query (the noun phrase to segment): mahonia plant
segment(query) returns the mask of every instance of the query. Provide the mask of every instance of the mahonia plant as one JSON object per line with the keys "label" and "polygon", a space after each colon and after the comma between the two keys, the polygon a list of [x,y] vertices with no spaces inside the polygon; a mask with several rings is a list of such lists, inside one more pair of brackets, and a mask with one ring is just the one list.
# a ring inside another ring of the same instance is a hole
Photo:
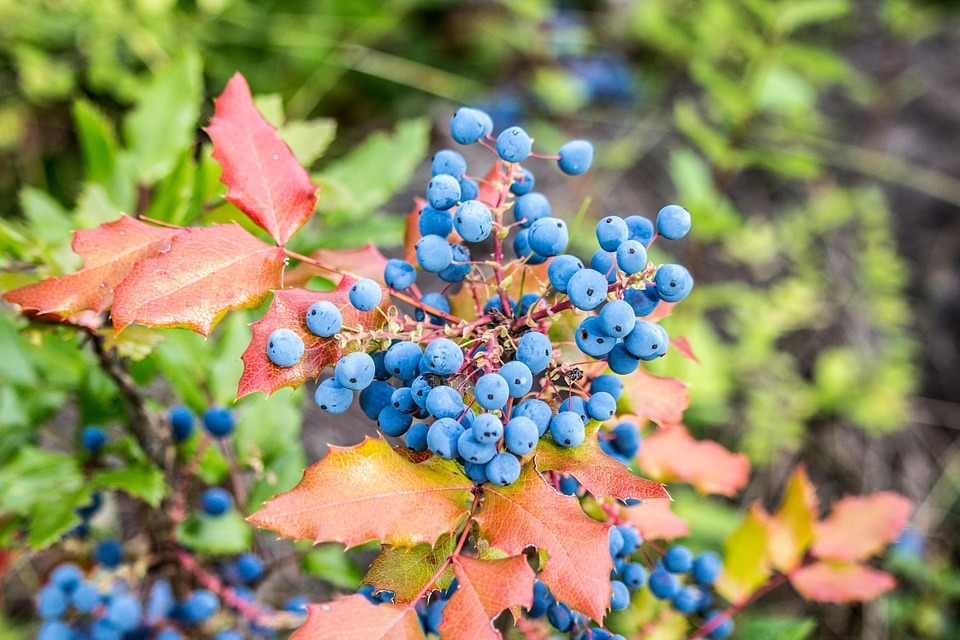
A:
{"label": "mahonia plant", "polygon": [[[451,118],[450,133],[457,143],[486,146],[496,158],[482,178],[470,177],[463,155],[448,149],[435,154],[425,195],[408,219],[407,260],[385,259],[374,247],[300,255],[285,246],[315,211],[317,188],[274,129],[256,110],[246,81],[238,74],[227,84],[208,129],[229,199],[275,242],[264,242],[236,223],[185,229],[127,217],[75,235],[73,249],[85,259],[82,271],[7,292],[3,297],[34,317],[79,323],[89,314],[109,310],[115,333],[134,323],[155,327],[186,327],[205,335],[228,310],[257,306],[272,294],[268,312],[253,325],[237,396],[294,387],[334,369],[316,388],[315,402],[330,415],[345,412],[355,400],[382,435],[352,447],[333,447],[323,460],[308,468],[298,486],[266,503],[249,521],[293,539],[358,545],[376,540],[382,547],[358,594],[307,607],[308,617],[295,638],[500,638],[494,623],[506,609],[528,638],[548,634],[545,624],[576,638],[615,638],[603,624],[609,610],[627,609],[633,592],[646,588],[670,615],[683,616],[691,637],[724,638],[733,632],[732,616],[759,594],[789,580],[804,597],[827,602],[872,598],[892,586],[891,578],[862,563],[898,535],[910,513],[909,503],[893,493],[844,501],[821,523],[813,487],[800,469],[789,486],[783,510],[772,516],[756,506],[728,544],[725,557],[657,543],[686,534],[686,523],[672,515],[663,481],[687,481],[705,493],[732,495],[747,482],[746,458],[692,438],[680,422],[689,400],[683,383],[648,374],[640,364],[673,351],[696,359],[686,339],[669,337],[657,321],[693,290],[693,277],[681,264],[652,264],[646,252],[655,240],[682,240],[692,225],[687,210],[667,204],[655,218],[606,216],[595,225],[599,248],[587,265],[566,251],[571,232],[536,186],[527,159],[552,160],[568,175],[582,175],[592,165],[593,146],[585,140],[570,140],[553,157],[535,153],[528,133],[514,125],[495,136],[489,115],[463,107]],[[317,292],[301,286],[320,273],[336,282],[334,290]],[[229,495],[209,494],[203,502],[209,514],[229,508]],[[423,294],[417,282],[421,272],[443,288]],[[640,448],[640,428],[648,422],[659,424]],[[628,466],[635,458],[653,479],[640,478]],[[665,620],[662,610],[643,624]]]}

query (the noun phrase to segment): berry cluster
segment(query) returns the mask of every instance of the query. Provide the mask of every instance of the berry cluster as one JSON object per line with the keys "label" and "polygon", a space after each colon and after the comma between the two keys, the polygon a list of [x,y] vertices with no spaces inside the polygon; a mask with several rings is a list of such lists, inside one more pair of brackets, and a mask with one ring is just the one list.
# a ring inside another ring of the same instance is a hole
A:
{"label": "berry cluster", "polygon": [[[315,336],[360,344],[360,349],[343,356],[335,365],[333,375],[318,385],[314,401],[328,414],[346,412],[358,391],[360,407],[386,437],[403,437],[408,448],[461,462],[464,474],[478,484],[510,485],[518,478],[524,458],[535,451],[541,437],[571,449],[585,441],[587,422],[613,419],[623,386],[617,376],[556,361],[549,329],[557,314],[572,308],[585,314],[576,329],[576,344],[587,357],[604,361],[616,375],[636,371],[640,361],[664,356],[670,339],[658,324],[645,320],[662,301],[679,302],[690,292],[694,282],[687,269],[675,264],[656,266],[648,262],[647,249],[658,235],[671,239],[683,238],[691,226],[690,213],[675,204],[662,208],[655,223],[640,216],[602,218],[595,227],[599,246],[588,269],[578,257],[564,253],[571,237],[565,221],[552,215],[549,199],[534,190],[535,174],[519,164],[534,155],[530,136],[520,127],[509,127],[494,138],[492,121],[484,111],[462,107],[451,117],[450,134],[460,144],[481,144],[498,155],[500,178],[480,183],[467,175],[467,164],[461,153],[448,149],[436,153],[418,222],[417,267],[449,284],[442,292],[419,293],[416,266],[394,258],[385,265],[384,278],[389,294],[414,306],[414,317],[384,314],[389,330],[378,332],[344,326],[342,309],[327,300],[314,303],[306,312],[303,325]],[[267,341],[267,356],[276,366],[295,366],[304,355],[304,343],[297,331],[284,326],[273,331]],[[593,160],[593,146],[583,139],[566,142],[553,158],[564,173],[576,176],[587,171]],[[372,279],[359,279],[349,289],[349,304],[363,312],[380,308],[384,289]],[[601,446],[625,460],[636,452],[640,435],[628,425],[617,425]],[[517,301],[509,295],[508,282],[527,266],[549,262],[546,282],[538,282]],[[448,288],[459,282],[473,294],[477,316],[473,321],[452,316]],[[493,238],[493,261],[473,261],[470,247]],[[503,258],[502,242],[513,231],[514,260]]]}
{"label": "berry cluster", "polygon": [[[434,592],[432,596],[418,601],[416,607],[419,623],[424,634],[440,635],[439,626],[442,620],[442,612],[451,597],[458,587],[458,579],[454,578],[448,587]],[[365,584],[357,592],[362,595],[371,603],[377,605],[394,601],[395,596],[394,592],[387,590],[377,591],[373,585]]]}
{"label": "berry cluster", "polygon": [[[656,598],[669,601],[673,609],[684,615],[700,614],[705,624],[722,615],[721,611],[711,609],[714,601],[712,586],[723,571],[723,562],[719,555],[713,552],[704,552],[696,556],[686,547],[681,545],[675,545],[669,548],[650,573],[648,582],[651,592]],[[712,630],[706,636],[712,640],[719,640],[729,637],[733,633],[734,624],[733,620],[724,616],[719,624],[714,623]],[[681,581],[682,576],[688,576],[691,580],[685,586]]]}

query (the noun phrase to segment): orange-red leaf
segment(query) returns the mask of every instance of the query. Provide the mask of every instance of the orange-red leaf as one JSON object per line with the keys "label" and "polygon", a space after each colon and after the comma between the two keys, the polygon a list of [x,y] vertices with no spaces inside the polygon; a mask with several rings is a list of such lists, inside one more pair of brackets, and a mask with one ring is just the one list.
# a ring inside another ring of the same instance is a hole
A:
{"label": "orange-red leaf", "polygon": [[308,618],[304,625],[291,636],[291,640],[424,640],[425,636],[419,624],[417,612],[411,607],[389,604],[373,605],[362,595],[353,595],[336,601],[320,604],[308,605]]}
{"label": "orange-red leaf", "polygon": [[2,298],[27,310],[35,310],[39,314],[55,313],[67,317],[87,310],[99,313],[111,306],[114,299],[114,289],[123,280],[138,261],[153,257],[169,248],[171,240],[181,230],[150,226],[123,214],[119,220],[101,225],[96,229],[75,231],[72,249],[83,258],[84,267],[81,271],[60,277],[54,277],[5,293]]}
{"label": "orange-red leaf", "polygon": [[671,509],[672,501],[655,500],[630,507],[621,507],[620,511],[621,517],[635,527],[640,533],[644,539],[655,540],[671,540],[689,535],[689,526],[686,521],[673,513]]}
{"label": "orange-red leaf", "polygon": [[675,480],[689,483],[702,493],[732,496],[747,483],[749,472],[749,463],[745,455],[731,453],[714,441],[698,441],[692,438],[683,424],[659,429],[645,439],[639,455],[642,472],[660,481],[667,482]]}
{"label": "orange-red leaf", "polygon": [[[344,326],[353,327],[378,328],[382,323],[382,315],[377,311],[361,312],[349,303],[348,292],[353,280],[343,280],[336,289],[326,292],[319,292],[302,289],[287,289],[275,291],[269,310],[261,319],[253,323],[251,341],[241,358],[244,364],[244,370],[238,385],[237,398],[260,390],[268,395],[285,386],[297,387],[307,380],[317,378],[326,366],[337,361],[345,353],[335,337],[321,338],[308,330],[305,320],[307,311],[312,304],[321,300],[328,300],[339,307],[344,318]],[[272,363],[267,356],[267,344],[270,334],[278,328],[287,328],[298,334],[303,341],[306,351],[301,361],[291,367],[281,367]]]}
{"label": "orange-red leaf", "polygon": [[870,557],[897,539],[904,528],[912,510],[912,503],[902,496],[891,492],[882,492],[862,497],[846,497],[837,502],[829,516],[816,526],[813,553],[820,558],[847,561],[856,561]]}
{"label": "orange-red leaf", "polygon": [[677,336],[675,337],[671,337],[669,347],[695,363],[700,364],[699,360],[694,353],[688,339],[684,336]]}
{"label": "orange-red leaf", "polygon": [[416,253],[415,248],[416,244],[421,237],[418,226],[419,216],[421,209],[428,204],[423,198],[417,197],[413,208],[410,213],[406,215],[405,222],[404,249],[404,259],[411,264],[416,265]]}
{"label": "orange-red leaf", "polygon": [[609,456],[600,449],[597,438],[597,425],[588,427],[586,438],[582,444],[574,448],[561,447],[550,440],[542,440],[538,446],[535,456],[535,463],[538,471],[557,471],[574,476],[582,486],[596,496],[611,496],[622,500],[631,499],[669,499],[669,495],[661,483],[646,479],[633,474],[627,466]]}
{"label": "orange-red leaf", "polygon": [[505,488],[487,484],[484,493],[484,506],[476,517],[480,527],[480,535],[489,545],[512,555],[518,555],[531,546],[547,551],[548,559],[540,576],[559,600],[597,620],[602,619],[611,594],[609,574],[613,564],[609,554],[608,525],[597,522],[584,514],[576,498],[560,495],[545,483],[530,464],[526,464],[517,482]]}
{"label": "orange-red leaf", "polygon": [[489,207],[494,208],[499,207],[499,200],[506,178],[501,161],[496,159],[484,178],[479,181],[479,193],[476,199]]}
{"label": "orange-red leaf", "polygon": [[281,246],[311,217],[316,204],[318,187],[312,183],[308,173],[297,161],[291,150],[282,140],[274,127],[270,125],[256,109],[249,88],[243,76],[237,73],[230,80],[222,95],[215,100],[215,113],[207,130],[213,143],[212,157],[223,169],[221,180],[228,188],[226,198],[242,210]]}
{"label": "orange-red leaf", "polygon": [[851,564],[840,562],[816,562],[790,573],[789,578],[795,589],[805,598],[822,602],[844,603],[871,600],[896,586],[896,580],[890,575],[859,564]]}
{"label": "orange-red leaf", "polygon": [[623,378],[624,388],[623,396],[627,399],[631,411],[641,419],[648,419],[662,426],[678,424],[682,421],[682,417],[690,402],[689,392],[686,384],[676,379],[659,377],[648,373],[641,368],[630,375]]}
{"label": "orange-red leaf", "polygon": [[791,477],[786,490],[783,503],[779,511],[768,519],[768,534],[767,549],[769,558],[773,566],[780,571],[786,573],[798,566],[814,538],[814,529],[819,515],[818,502],[815,489],[808,477],[804,466],[799,466]]}
{"label": "orange-red leaf", "polygon": [[112,316],[116,333],[133,322],[154,327],[185,326],[206,336],[227,310],[255,306],[264,300],[271,290],[281,286],[285,259],[282,249],[268,245],[251,235],[236,223],[210,227],[186,229],[174,238],[170,249],[156,257],[138,262],[117,288]]}
{"label": "orange-red leaf", "polygon": [[524,555],[494,560],[483,560],[460,556],[454,556],[453,564],[459,586],[444,609],[442,622],[439,628],[442,637],[460,640],[497,640],[503,636],[492,627],[492,620],[507,608],[518,605],[528,607],[532,604],[535,576]]}
{"label": "orange-red leaf", "polygon": [[433,458],[419,464],[413,464],[396,453],[384,439],[366,439],[362,444],[350,448],[332,447],[326,457],[306,470],[299,486],[269,501],[249,520],[260,526],[273,530],[285,537],[312,540],[316,542],[335,541],[350,547],[373,540],[380,540],[392,545],[411,546],[425,542],[432,545],[443,533],[452,534],[459,519],[469,511],[466,506],[473,485],[457,468],[454,462]]}

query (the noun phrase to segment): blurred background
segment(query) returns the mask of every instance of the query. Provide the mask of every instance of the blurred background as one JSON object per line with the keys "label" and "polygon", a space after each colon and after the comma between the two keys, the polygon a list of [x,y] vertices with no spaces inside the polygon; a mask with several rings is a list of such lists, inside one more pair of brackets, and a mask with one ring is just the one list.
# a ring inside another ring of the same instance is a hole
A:
{"label": "blurred background", "polygon": [[[689,381],[693,401],[685,420],[695,434],[747,454],[756,468],[752,481],[737,501],[705,499],[676,509],[707,544],[722,540],[736,523],[738,510],[757,499],[774,506],[795,463],[805,462],[826,506],[842,495],[894,489],[917,503],[910,533],[884,563],[900,577],[900,588],[872,605],[851,607],[806,605],[785,588],[762,599],[748,615],[808,617],[816,638],[960,638],[960,282],[960,6],[948,0],[624,0],[569,2],[472,0],[0,0],[0,289],[10,289],[35,277],[71,272],[80,264],[69,248],[72,229],[94,227],[123,211],[181,224],[234,218],[230,205],[206,206],[220,187],[201,126],[210,121],[212,101],[235,71],[244,73],[261,107],[323,187],[318,213],[296,241],[296,251],[359,247],[370,240],[394,255],[402,251],[403,219],[429,175],[428,156],[450,143],[446,126],[457,105],[487,108],[498,129],[518,123],[533,133],[538,150],[551,154],[570,137],[590,138],[598,150],[590,178],[570,181],[551,169],[538,172],[537,188],[550,196],[556,213],[571,220],[589,198],[588,217],[641,214],[652,218],[664,203],[678,202],[691,210],[695,226],[688,240],[657,251],[651,259],[678,258],[694,272],[699,288],[664,324],[672,335],[687,335],[700,364],[676,357],[657,361],[654,371]],[[48,419],[71,405],[81,421],[110,419],[121,411],[77,357],[70,337],[41,357],[7,309],[0,317],[0,350],[11,358],[0,373],[0,467],[22,443],[36,441]],[[217,332],[213,354],[196,356],[200,338],[175,332],[133,371],[145,385],[166,374],[179,395],[194,405],[232,400],[249,317],[238,316]],[[292,466],[321,457],[324,443],[356,443],[362,435],[349,425],[335,429],[309,408],[303,419],[308,448],[267,464]],[[200,392],[181,370],[192,357],[195,371],[216,374]],[[589,238],[573,248],[585,258],[595,249]],[[490,160],[467,155],[480,176]],[[284,401],[298,406],[302,390]]]}

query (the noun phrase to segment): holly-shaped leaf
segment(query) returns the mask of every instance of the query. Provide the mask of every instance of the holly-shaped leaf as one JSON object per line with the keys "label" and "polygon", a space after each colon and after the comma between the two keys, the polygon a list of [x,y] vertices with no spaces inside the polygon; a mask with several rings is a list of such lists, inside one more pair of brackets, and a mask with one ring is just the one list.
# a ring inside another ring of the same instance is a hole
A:
{"label": "holly-shaped leaf", "polygon": [[767,525],[768,515],[759,504],[754,504],[743,523],[728,538],[724,544],[724,570],[716,584],[717,592],[730,602],[737,604],[744,601],[772,574],[767,554],[768,529]]}
{"label": "holly-shaped leaf", "polygon": [[790,582],[801,595],[808,599],[823,602],[844,603],[871,600],[896,586],[896,580],[890,575],[859,564],[840,562],[816,562],[793,571],[789,576]]}
{"label": "holly-shaped leaf", "polygon": [[256,109],[249,88],[243,76],[238,73],[232,77],[222,95],[215,100],[215,114],[207,130],[213,143],[212,157],[223,169],[221,180],[228,188],[226,199],[241,209],[279,245],[283,245],[311,216],[316,204],[318,187],[312,183],[308,173],[298,162],[292,152],[276,131]]}
{"label": "holly-shaped leaf", "polygon": [[798,566],[814,538],[814,528],[818,519],[818,502],[815,489],[809,479],[804,466],[799,466],[791,477],[785,493],[783,504],[778,512],[769,518],[767,550],[770,561],[777,570],[786,573]]}
{"label": "holly-shaped leaf", "polygon": [[889,492],[882,492],[862,497],[846,497],[836,503],[829,516],[816,526],[813,553],[818,557],[831,560],[854,561],[866,559],[897,539],[905,527],[912,509],[912,503],[902,496]]}
{"label": "holly-shaped leaf", "polygon": [[228,310],[255,306],[264,300],[271,290],[281,287],[285,258],[283,250],[269,245],[252,236],[236,223],[210,227],[186,229],[174,237],[170,249],[153,258],[139,261],[117,288],[112,316],[116,333],[132,322],[155,327],[183,326],[207,336],[213,326]]}
{"label": "holly-shaped leaf", "polygon": [[179,234],[181,230],[150,226],[123,214],[119,219],[91,230],[80,230],[75,233],[72,245],[73,250],[84,259],[84,267],[81,271],[61,277],[53,277],[6,293],[1,297],[28,310],[34,310],[39,314],[55,313],[67,317],[87,310],[99,313],[110,307],[114,300],[114,291],[138,261],[154,257],[169,249],[173,237]]}
{"label": "holly-shaped leaf", "polygon": [[671,509],[672,501],[654,500],[630,507],[620,507],[620,517],[635,527],[644,539],[653,540],[671,540],[689,535],[689,524],[682,518],[674,514]]}
{"label": "holly-shaped leaf", "polygon": [[458,471],[454,462],[434,458],[415,465],[399,455],[382,439],[366,439],[359,445],[347,448],[331,447],[326,457],[306,470],[298,487],[267,502],[262,509],[248,519],[256,524],[278,532],[281,536],[318,542],[335,541],[350,547],[373,540],[381,540],[388,544],[409,547],[425,542],[432,545],[442,534],[453,534],[459,520],[468,513],[467,502],[471,495],[472,483]]}
{"label": "holly-shaped leaf", "polygon": [[642,419],[648,419],[662,426],[675,425],[681,422],[684,411],[688,408],[690,401],[687,385],[677,379],[660,377],[648,373],[641,368],[630,375],[623,378],[624,390],[623,395],[633,414]]}
{"label": "holly-shaped leaf", "polygon": [[[372,279],[384,285],[384,268],[388,260],[372,243],[360,248],[343,250],[327,249],[319,249],[308,256],[318,262],[326,264],[358,277]],[[308,264],[301,264],[287,271],[284,278],[286,287],[304,287],[317,275],[317,268]],[[344,277],[334,273],[324,273],[323,277],[331,281],[335,284],[339,284]]]}
{"label": "holly-shaped leaf", "polygon": [[[309,331],[306,324],[306,314],[312,304],[318,301],[325,300],[337,305],[342,314],[344,327],[380,328],[384,316],[376,310],[361,313],[349,301],[349,289],[354,280],[344,279],[335,290],[324,292],[319,292],[302,289],[288,289],[275,291],[270,307],[264,317],[252,324],[252,337],[249,345],[241,357],[245,368],[238,384],[237,398],[259,390],[268,395],[285,386],[296,388],[308,379],[316,379],[327,365],[335,363],[346,351],[335,337],[322,338]],[[305,352],[300,361],[292,367],[280,367],[271,362],[267,354],[267,344],[271,333],[280,327],[294,331],[304,342]]]}
{"label": "holly-shaped leaf", "polygon": [[676,425],[662,428],[645,438],[639,456],[642,471],[660,482],[681,481],[692,485],[703,494],[718,494],[732,496],[747,483],[749,472],[749,462],[744,454],[732,454],[714,441],[698,441],[692,438],[684,426]]}
{"label": "holly-shaped leaf", "polygon": [[[376,586],[378,591],[387,590],[395,593],[394,602],[401,604],[408,603],[414,600],[428,584],[455,550],[457,540],[448,536],[442,536],[436,547],[426,543],[419,544],[411,548],[401,547],[383,546],[379,555],[373,562],[362,582]],[[433,585],[434,589],[446,589],[453,579],[453,568],[447,568]]]}
{"label": "holly-shaped leaf", "polygon": [[378,605],[371,604],[363,595],[354,595],[328,603],[307,605],[308,617],[304,625],[291,636],[291,640],[424,640],[425,636],[420,626],[416,611],[411,607],[386,603]]}
{"label": "holly-shaped leaf", "polygon": [[455,638],[459,640],[496,640],[503,637],[492,625],[492,620],[505,610],[516,605],[527,607],[532,605],[535,576],[525,556],[521,555],[497,560],[481,560],[457,555],[452,559],[459,586],[444,609],[439,631],[444,638]]}
{"label": "holly-shaped leaf", "polygon": [[516,482],[506,487],[487,485],[484,490],[483,507],[476,516],[482,541],[513,556],[521,554],[526,548],[533,547],[546,551],[549,557],[540,576],[559,600],[597,620],[602,619],[611,594],[609,575],[612,565],[609,550],[608,535],[609,525],[597,522],[584,514],[576,498],[560,495],[545,483],[530,464],[526,464]]}
{"label": "holly-shaped leaf", "polygon": [[660,483],[636,476],[627,466],[609,456],[600,449],[597,437],[599,423],[592,421],[588,424],[586,438],[582,444],[573,448],[562,447],[549,439],[542,439],[535,455],[535,462],[538,472],[555,471],[574,476],[582,486],[596,496],[610,496],[621,500],[632,499],[670,499],[669,495]]}

